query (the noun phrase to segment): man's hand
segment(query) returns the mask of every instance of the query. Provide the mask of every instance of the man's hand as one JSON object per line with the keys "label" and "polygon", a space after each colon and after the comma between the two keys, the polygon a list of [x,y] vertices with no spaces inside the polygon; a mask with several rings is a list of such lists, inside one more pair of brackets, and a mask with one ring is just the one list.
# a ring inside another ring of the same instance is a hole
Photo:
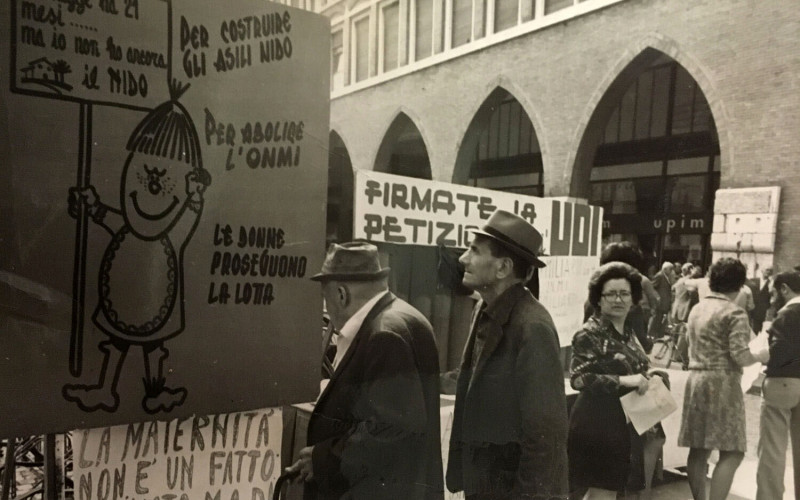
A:
{"label": "man's hand", "polygon": [[306,447],[300,450],[298,460],[291,466],[285,469],[285,472],[289,474],[297,474],[295,482],[305,481],[306,482],[310,481],[314,478],[312,462],[312,456],[313,446],[309,447]]}

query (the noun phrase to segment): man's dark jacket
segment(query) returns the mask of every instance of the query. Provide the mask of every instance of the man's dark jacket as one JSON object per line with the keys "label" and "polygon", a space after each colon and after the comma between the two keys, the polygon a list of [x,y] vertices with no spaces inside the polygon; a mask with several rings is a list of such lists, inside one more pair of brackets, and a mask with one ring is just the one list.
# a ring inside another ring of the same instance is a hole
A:
{"label": "man's dark jacket", "polygon": [[800,378],[800,303],[788,303],[779,310],[774,321],[768,330],[770,350],[770,357],[766,369],[766,377],[773,377]]}
{"label": "man's dark jacket", "polygon": [[[446,479],[448,489],[480,497],[523,499],[568,498],[567,440],[568,422],[563,371],[559,356],[559,342],[555,326],[548,311],[519,283],[501,293],[492,309],[480,314],[481,302],[477,305],[458,380]],[[488,315],[489,332],[473,373],[471,363],[479,314]]]}
{"label": "man's dark jacket", "polygon": [[757,280],[754,280],[747,284],[751,287],[753,292],[754,304],[754,308],[752,312],[753,325],[753,329],[756,334],[761,332],[764,322],[767,317],[767,313],[770,306],[771,293],[769,283],[765,279],[763,286],[759,289]]}
{"label": "man's dark jacket", "polygon": [[304,498],[326,500],[345,498],[370,500],[421,499],[439,500],[443,498],[443,474],[441,457],[438,379],[438,353],[431,325],[416,309],[387,291],[370,311],[317,403],[310,419],[308,429],[308,446],[314,445],[312,456],[314,479],[306,484]]}

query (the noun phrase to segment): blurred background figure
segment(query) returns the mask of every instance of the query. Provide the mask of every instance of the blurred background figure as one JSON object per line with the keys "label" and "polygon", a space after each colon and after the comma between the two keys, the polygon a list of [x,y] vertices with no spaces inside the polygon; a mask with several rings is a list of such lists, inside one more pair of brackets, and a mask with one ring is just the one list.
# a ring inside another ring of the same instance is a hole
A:
{"label": "blurred background figure", "polygon": [[[573,338],[570,383],[579,394],[571,412],[568,450],[571,485],[588,489],[583,499],[616,499],[618,492],[633,492],[649,489],[658,455],[665,440],[660,423],[640,436],[627,421],[619,397],[635,390],[644,395],[648,388],[649,358],[637,340],[631,324],[626,320],[631,310],[642,298],[642,275],[632,267],[622,262],[610,262],[600,267],[592,276],[589,283],[589,300],[595,311]],[[665,373],[658,372],[667,382]]]}
{"label": "blurred background figure", "polygon": [[664,262],[660,271],[655,274],[652,281],[653,286],[659,298],[657,306],[652,311],[652,315],[648,327],[648,336],[652,339],[661,338],[665,332],[665,324],[668,319],[672,303],[672,287],[676,280],[675,270],[674,265],[670,262]]}
{"label": "blurred background figure", "polygon": [[746,278],[746,268],[738,259],[722,258],[712,265],[708,278],[709,291],[690,312],[687,324],[687,334],[689,343],[690,373],[685,390],[681,428],[678,441],[679,446],[690,447],[687,466],[690,487],[695,500],[706,500],[707,462],[712,450],[719,450],[719,460],[714,469],[709,496],[710,500],[722,500],[727,497],[734,475],[744,456],[746,441],[744,400],[741,386],[742,368],[762,360],[768,353],[760,353],[760,359],[749,350],[750,328],[746,312],[734,302]]}
{"label": "blurred background figure", "polygon": [[734,300],[734,302],[745,310],[748,316],[749,325],[750,325],[752,330],[752,312],[755,307],[754,301],[753,294],[750,288],[745,284],[740,288],[739,292]]}
{"label": "blurred background figure", "polygon": [[754,294],[754,299],[755,307],[752,314],[753,322],[753,329],[756,334],[761,332],[765,320],[772,320],[774,316],[774,310],[769,319],[767,315],[770,305],[771,291],[773,279],[773,267],[769,266],[762,271],[762,276],[757,286],[757,290]]}

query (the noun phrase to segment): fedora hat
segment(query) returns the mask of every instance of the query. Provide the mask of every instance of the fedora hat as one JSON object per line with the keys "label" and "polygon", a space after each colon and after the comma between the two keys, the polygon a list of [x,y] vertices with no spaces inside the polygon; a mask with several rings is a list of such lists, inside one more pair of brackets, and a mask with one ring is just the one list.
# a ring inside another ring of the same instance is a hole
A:
{"label": "fedora hat", "polygon": [[542,255],[543,237],[533,226],[524,219],[510,212],[497,209],[490,217],[486,223],[480,230],[475,229],[471,232],[493,239],[508,250],[521,257],[531,264],[538,268],[546,267],[545,263],[538,258]]}
{"label": "fedora hat", "polygon": [[382,268],[379,260],[377,246],[363,242],[353,242],[342,244],[332,243],[328,248],[326,256],[320,272],[309,279],[316,281],[330,280],[347,281],[369,281],[386,277],[390,270],[389,266]]}

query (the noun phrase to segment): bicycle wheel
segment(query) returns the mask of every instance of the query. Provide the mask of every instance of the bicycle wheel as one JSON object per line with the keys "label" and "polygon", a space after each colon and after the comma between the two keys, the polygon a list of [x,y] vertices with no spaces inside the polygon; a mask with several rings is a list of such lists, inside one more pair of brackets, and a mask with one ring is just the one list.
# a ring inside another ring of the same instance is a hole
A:
{"label": "bicycle wheel", "polygon": [[[662,339],[657,339],[659,340],[654,341],[654,346],[652,351],[653,353],[653,357],[658,360],[661,360],[667,353],[669,349],[668,342]],[[657,350],[656,348],[657,344],[659,346]]]}
{"label": "bicycle wheel", "polygon": [[672,357],[673,353],[675,349],[675,345],[673,341],[669,340],[665,345],[667,358],[666,361],[665,368],[669,368],[673,360]]}

